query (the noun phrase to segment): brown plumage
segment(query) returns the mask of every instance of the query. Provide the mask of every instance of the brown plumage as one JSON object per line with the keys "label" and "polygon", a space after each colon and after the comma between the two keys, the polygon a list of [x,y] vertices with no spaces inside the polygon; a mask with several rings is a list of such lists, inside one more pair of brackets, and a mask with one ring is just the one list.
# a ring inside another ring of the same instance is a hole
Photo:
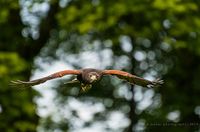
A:
{"label": "brown plumage", "polygon": [[19,80],[15,81],[11,81],[11,85],[13,86],[17,86],[26,87],[37,85],[45,82],[52,79],[62,77],[66,75],[77,75],[77,78],[68,83],[80,83],[81,85],[81,91],[86,91],[91,88],[93,83],[100,80],[104,75],[112,75],[116,76],[121,79],[125,80],[131,84],[134,85],[139,85],[145,87],[156,87],[161,85],[162,83],[163,85],[163,80],[157,79],[153,81],[150,81],[139,77],[131,74],[130,73],[118,70],[101,70],[89,68],[85,68],[87,69],[73,70],[66,70],[58,72],[42,78],[30,81],[21,81]]}

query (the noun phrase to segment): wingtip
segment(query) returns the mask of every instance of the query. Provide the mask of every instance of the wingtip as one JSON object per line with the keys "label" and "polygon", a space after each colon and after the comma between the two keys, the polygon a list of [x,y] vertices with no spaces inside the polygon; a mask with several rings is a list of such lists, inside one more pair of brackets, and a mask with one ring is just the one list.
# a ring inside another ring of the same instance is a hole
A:
{"label": "wingtip", "polygon": [[19,84],[19,81],[18,83],[19,80],[13,81],[12,79],[9,84],[9,86],[15,86]]}
{"label": "wingtip", "polygon": [[162,85],[163,83],[164,85],[164,80],[163,80],[159,78],[154,81],[153,82],[153,83]]}
{"label": "wingtip", "polygon": [[159,78],[157,79],[151,82],[153,83],[150,84],[146,86],[150,88],[157,87],[158,87],[162,85],[163,83],[164,85],[164,80],[163,80]]}
{"label": "wingtip", "polygon": [[11,80],[9,84],[9,86],[14,87],[12,88],[21,87],[19,88],[24,87],[29,87],[29,85],[27,85],[24,81],[18,80],[15,81]]}

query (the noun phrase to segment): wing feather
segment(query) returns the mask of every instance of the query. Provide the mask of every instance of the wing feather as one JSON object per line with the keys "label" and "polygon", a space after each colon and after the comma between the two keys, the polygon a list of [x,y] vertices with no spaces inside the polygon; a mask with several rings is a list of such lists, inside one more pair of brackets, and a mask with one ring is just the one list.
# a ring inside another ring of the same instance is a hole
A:
{"label": "wing feather", "polygon": [[34,80],[28,81],[20,81],[22,80],[11,81],[10,85],[13,86],[20,86],[25,87],[37,85],[45,82],[49,80],[65,76],[65,75],[69,75],[72,74],[77,75],[81,74],[81,71],[79,70],[63,70],[65,71],[60,71],[45,77]]}
{"label": "wing feather", "polygon": [[130,73],[118,70],[104,70],[103,73],[103,75],[114,75],[121,79],[125,80],[134,85],[134,84],[145,87],[156,87],[163,84],[164,83],[163,80],[157,79],[153,81],[150,81],[139,77],[131,74]]}

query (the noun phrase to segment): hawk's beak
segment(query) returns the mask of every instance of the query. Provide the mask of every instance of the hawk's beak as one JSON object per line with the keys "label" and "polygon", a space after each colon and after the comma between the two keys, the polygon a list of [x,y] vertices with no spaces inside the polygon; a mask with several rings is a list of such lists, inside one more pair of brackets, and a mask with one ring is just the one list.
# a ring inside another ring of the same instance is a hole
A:
{"label": "hawk's beak", "polygon": [[97,80],[97,76],[95,75],[93,75],[89,78],[94,81]]}

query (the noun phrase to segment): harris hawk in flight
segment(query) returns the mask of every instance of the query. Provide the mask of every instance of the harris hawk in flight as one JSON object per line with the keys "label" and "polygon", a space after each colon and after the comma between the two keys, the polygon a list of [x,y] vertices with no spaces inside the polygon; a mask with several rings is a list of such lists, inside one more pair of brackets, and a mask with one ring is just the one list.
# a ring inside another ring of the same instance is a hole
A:
{"label": "harris hawk in flight", "polygon": [[106,75],[110,75],[117,76],[117,77],[126,81],[133,85],[137,85],[150,88],[159,86],[163,84],[164,83],[163,80],[157,79],[153,81],[150,81],[139,77],[131,74],[130,73],[119,70],[102,70],[90,68],[84,68],[86,69],[74,70],[65,70],[57,72],[45,77],[34,80],[28,81],[23,81],[19,80],[15,81],[11,81],[11,85],[14,86],[28,87],[40,84],[52,79],[58,78],[62,77],[66,75],[76,75],[77,77],[69,83],[79,83],[81,87],[80,91],[84,92],[90,89],[95,82],[99,81],[102,77]]}

